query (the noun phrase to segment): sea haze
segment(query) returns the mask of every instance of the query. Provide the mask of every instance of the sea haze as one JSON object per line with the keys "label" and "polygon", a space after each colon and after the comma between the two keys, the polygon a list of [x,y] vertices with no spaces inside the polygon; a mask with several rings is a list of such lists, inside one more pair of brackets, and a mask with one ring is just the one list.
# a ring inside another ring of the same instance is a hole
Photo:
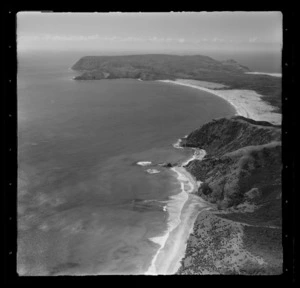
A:
{"label": "sea haze", "polygon": [[[154,81],[145,82],[136,80],[128,80],[74,81],[75,72],[69,69],[82,55],[59,54],[19,55],[18,62],[18,274],[23,275],[98,274],[143,274],[148,270],[154,256],[160,247],[149,239],[162,235],[167,229],[170,218],[166,206],[171,197],[182,192],[175,172],[156,164],[164,162],[180,162],[190,158],[192,151],[176,149],[172,146],[177,140],[213,118],[233,115],[236,111],[222,99],[198,90]],[[148,166],[136,165],[140,161],[151,161]]]}

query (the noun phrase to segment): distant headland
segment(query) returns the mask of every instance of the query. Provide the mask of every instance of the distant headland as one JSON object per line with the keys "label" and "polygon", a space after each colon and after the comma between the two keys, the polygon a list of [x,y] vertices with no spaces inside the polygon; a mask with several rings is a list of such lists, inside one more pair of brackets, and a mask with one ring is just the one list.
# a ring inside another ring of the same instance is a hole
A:
{"label": "distant headland", "polygon": [[126,78],[144,80],[165,80],[188,79],[219,83],[225,85],[229,89],[242,89],[254,91],[262,96],[264,101],[268,102],[279,111],[281,111],[281,79],[267,75],[257,74],[248,74],[251,70],[232,59],[224,61],[219,61],[207,56],[199,55],[193,55],[185,56],[161,54],[146,54],[142,55],[104,56],[85,56],[78,60],[72,67],[73,70],[83,73],[73,79],[78,80],[90,80],[113,79]]}

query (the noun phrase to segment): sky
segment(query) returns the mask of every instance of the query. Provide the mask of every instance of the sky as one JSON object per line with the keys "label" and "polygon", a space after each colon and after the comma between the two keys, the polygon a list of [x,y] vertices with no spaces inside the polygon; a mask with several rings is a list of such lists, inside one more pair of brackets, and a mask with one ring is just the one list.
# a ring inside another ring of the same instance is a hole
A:
{"label": "sky", "polygon": [[30,12],[18,12],[17,17],[17,43],[18,51],[41,51],[45,50],[58,51],[62,50],[77,51],[106,51],[123,52],[127,51],[146,52],[153,52],[196,53],[208,51],[229,51],[233,52],[250,51],[280,51],[282,47],[282,14],[278,12],[195,12],[143,13],[52,13]]}

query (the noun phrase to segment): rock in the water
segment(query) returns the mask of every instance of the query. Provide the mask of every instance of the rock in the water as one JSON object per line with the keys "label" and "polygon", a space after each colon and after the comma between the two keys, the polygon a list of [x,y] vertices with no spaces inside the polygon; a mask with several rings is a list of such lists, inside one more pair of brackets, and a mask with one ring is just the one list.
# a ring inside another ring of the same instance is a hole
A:
{"label": "rock in the water", "polygon": [[160,165],[163,167],[169,168],[173,168],[171,167],[175,166],[170,163],[164,163]]}

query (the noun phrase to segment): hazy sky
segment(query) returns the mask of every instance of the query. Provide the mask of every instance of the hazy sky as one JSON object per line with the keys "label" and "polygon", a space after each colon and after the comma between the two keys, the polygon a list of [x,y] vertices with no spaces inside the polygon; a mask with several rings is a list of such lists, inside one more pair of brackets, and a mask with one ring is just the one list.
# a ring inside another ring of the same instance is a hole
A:
{"label": "hazy sky", "polygon": [[280,12],[222,12],[144,13],[57,13],[21,12],[17,15],[17,41],[19,50],[88,50],[111,51],[150,51],[159,52],[168,51],[181,52],[188,51],[197,53],[203,51],[268,51],[281,49],[282,41],[282,16]]}

